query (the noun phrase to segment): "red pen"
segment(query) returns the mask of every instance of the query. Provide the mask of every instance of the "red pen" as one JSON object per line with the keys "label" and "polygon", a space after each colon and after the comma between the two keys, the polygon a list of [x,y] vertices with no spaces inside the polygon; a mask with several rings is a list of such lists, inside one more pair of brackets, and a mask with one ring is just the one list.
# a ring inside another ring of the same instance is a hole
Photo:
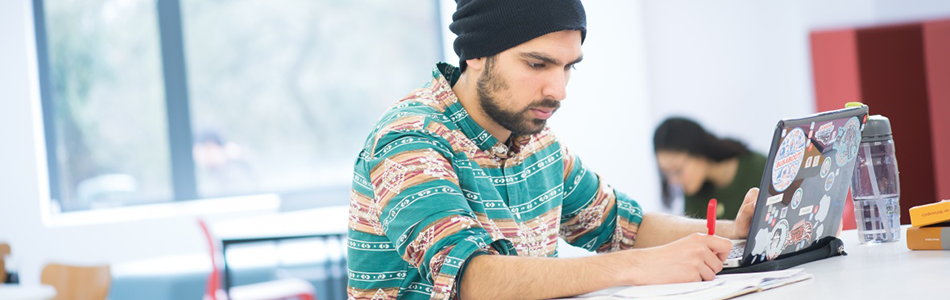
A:
{"label": "red pen", "polygon": [[714,197],[708,202],[707,213],[707,226],[709,235],[714,235],[715,233],[716,218],[717,206],[717,201]]}

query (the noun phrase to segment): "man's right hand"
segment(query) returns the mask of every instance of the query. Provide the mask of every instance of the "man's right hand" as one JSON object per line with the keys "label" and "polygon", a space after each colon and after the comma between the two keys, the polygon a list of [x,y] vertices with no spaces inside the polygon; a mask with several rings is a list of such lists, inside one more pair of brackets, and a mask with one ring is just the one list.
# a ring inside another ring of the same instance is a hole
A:
{"label": "man's right hand", "polygon": [[732,246],[731,242],[725,238],[696,233],[662,246],[622,251],[610,254],[613,258],[618,259],[617,264],[625,267],[621,273],[626,284],[635,285],[658,284],[690,282],[713,280],[715,276],[723,267],[723,263],[727,259]]}
{"label": "man's right hand", "polygon": [[529,257],[498,255],[482,255],[473,257],[464,272],[460,290],[462,299],[545,299],[572,296],[591,292],[614,286],[691,282],[714,279],[717,272],[721,270],[731,248],[731,242],[721,237],[696,233],[660,246],[626,250],[593,256],[569,258]]}

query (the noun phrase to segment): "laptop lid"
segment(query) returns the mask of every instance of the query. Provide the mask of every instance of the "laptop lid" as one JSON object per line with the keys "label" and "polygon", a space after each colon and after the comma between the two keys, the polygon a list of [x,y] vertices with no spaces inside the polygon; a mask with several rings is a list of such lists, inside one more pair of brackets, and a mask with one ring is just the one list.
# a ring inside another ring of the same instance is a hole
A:
{"label": "laptop lid", "polygon": [[806,248],[825,236],[835,236],[839,229],[844,206],[851,183],[855,160],[868,110],[867,105],[825,112],[801,118],[780,120],[776,127],[766,165],[760,185],[760,191],[740,265],[745,266],[769,260]]}

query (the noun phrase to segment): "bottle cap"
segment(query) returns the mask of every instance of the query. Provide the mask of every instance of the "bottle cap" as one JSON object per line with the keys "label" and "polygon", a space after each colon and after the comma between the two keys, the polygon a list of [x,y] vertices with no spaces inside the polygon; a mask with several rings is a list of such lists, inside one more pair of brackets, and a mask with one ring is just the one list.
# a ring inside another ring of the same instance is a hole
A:
{"label": "bottle cap", "polygon": [[870,115],[866,123],[862,136],[862,142],[882,141],[892,139],[892,133],[889,119],[887,117],[880,115]]}

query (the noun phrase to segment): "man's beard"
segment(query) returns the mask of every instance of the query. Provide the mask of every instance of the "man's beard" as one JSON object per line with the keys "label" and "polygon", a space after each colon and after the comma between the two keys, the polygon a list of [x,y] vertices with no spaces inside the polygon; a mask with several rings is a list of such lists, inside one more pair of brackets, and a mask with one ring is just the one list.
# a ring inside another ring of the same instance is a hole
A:
{"label": "man's beard", "polygon": [[504,91],[509,88],[507,82],[504,78],[500,78],[494,71],[494,57],[488,57],[486,60],[486,65],[481,77],[477,82],[477,92],[481,108],[489,118],[507,130],[511,131],[512,136],[529,135],[538,133],[542,131],[546,124],[546,120],[535,118],[529,116],[531,108],[552,108],[556,111],[560,105],[559,101],[551,99],[544,99],[535,101],[520,111],[514,112],[504,110],[498,103],[495,93]]}

